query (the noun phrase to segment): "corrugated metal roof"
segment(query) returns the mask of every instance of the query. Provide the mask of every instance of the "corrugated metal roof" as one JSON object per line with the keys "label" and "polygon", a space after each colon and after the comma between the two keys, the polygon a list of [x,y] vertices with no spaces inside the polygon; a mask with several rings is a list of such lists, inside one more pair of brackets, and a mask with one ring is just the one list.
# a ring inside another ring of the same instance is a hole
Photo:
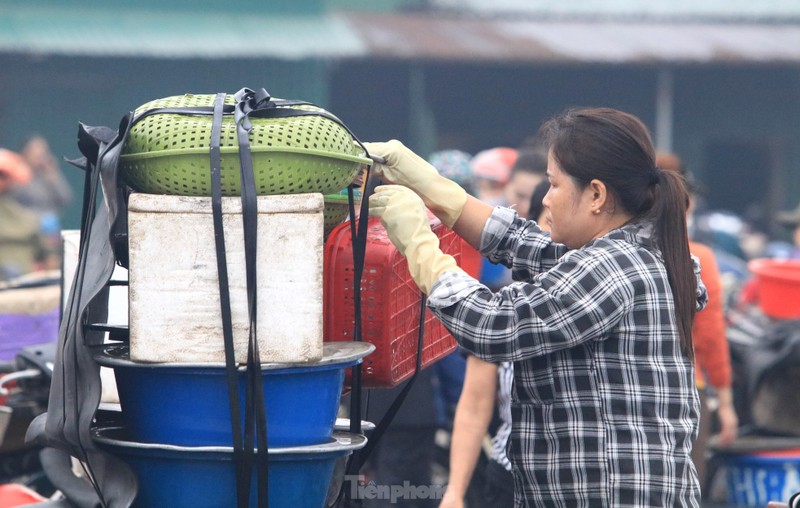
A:
{"label": "corrugated metal roof", "polygon": [[551,18],[634,19],[685,19],[748,20],[752,21],[765,20],[785,20],[791,18],[796,20],[800,18],[800,3],[796,0],[490,0],[431,0],[431,4],[435,7],[490,16],[509,15],[509,14]]}
{"label": "corrugated metal roof", "polygon": [[358,37],[337,15],[270,15],[266,9],[262,12],[246,11],[207,12],[186,10],[160,11],[156,14],[138,9],[71,8],[51,6],[45,7],[26,6],[8,6],[0,14],[0,52],[110,56],[195,57],[270,57],[288,59],[319,57],[344,57],[362,55],[365,49]]}
{"label": "corrugated metal roof", "polygon": [[456,17],[435,17],[423,14],[406,14],[384,15],[359,13],[347,15],[351,25],[365,42],[370,56],[401,59],[414,58],[456,60],[475,60],[584,63],[666,62],[704,63],[718,61],[733,62],[800,62],[800,24],[748,23],[693,23],[535,20],[502,18],[493,20]]}

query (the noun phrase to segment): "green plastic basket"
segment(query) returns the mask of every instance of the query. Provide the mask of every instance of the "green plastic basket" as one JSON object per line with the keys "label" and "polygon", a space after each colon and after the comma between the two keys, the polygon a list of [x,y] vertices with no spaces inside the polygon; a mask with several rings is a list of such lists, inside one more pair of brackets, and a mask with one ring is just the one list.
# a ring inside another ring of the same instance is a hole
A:
{"label": "green plastic basket", "polygon": [[[306,193],[311,192],[332,193],[348,186],[358,174],[360,165],[372,163],[342,125],[326,117],[312,115],[281,118],[251,118],[250,147],[257,193],[261,195]],[[133,190],[148,193],[194,196],[211,195],[209,152],[212,121],[211,115],[189,115],[165,113],[147,116],[132,126],[120,157],[120,176]],[[228,197],[240,194],[240,168],[235,121],[232,114],[223,117],[220,144],[222,193]],[[212,106],[215,95],[186,95],[155,100],[140,106],[134,114],[157,108]],[[320,108],[309,105],[293,105],[288,107],[325,112]],[[234,96],[227,96],[226,104],[235,105]]]}
{"label": "green plastic basket", "polygon": [[[349,211],[348,197],[347,188],[336,194],[327,194],[323,196],[324,200],[323,219],[324,217],[324,239],[328,236],[335,227],[345,221],[348,217]],[[357,189],[353,189],[354,199],[354,203],[357,210],[361,201],[362,191]]]}

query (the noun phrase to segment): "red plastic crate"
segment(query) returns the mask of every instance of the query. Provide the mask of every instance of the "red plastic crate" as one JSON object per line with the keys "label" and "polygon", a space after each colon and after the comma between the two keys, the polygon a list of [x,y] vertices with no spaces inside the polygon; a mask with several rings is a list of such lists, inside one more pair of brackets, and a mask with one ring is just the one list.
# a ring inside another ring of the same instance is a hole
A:
{"label": "red plastic crate", "polygon": [[[367,242],[361,286],[362,321],[362,340],[374,344],[377,349],[365,358],[362,367],[362,386],[368,388],[384,388],[393,387],[410,377],[414,372],[416,365],[420,308],[422,294],[410,276],[405,258],[394,247],[378,218],[370,218],[368,225]],[[326,242],[324,256],[324,333],[326,341],[351,341],[354,337],[354,275],[351,231],[349,221],[335,227]],[[422,368],[426,367],[456,349],[456,341],[427,308],[423,341]],[[433,216],[429,215],[434,233],[439,237],[442,250],[460,262],[462,239]]]}

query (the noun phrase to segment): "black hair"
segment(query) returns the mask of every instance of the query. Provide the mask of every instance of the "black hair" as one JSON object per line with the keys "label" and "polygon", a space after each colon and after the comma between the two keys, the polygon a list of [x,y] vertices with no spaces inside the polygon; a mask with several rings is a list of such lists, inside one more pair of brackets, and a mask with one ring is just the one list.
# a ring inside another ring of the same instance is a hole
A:
{"label": "black hair", "polygon": [[696,307],[696,280],[690,254],[686,218],[686,209],[689,197],[683,178],[679,172],[661,170],[656,167],[654,145],[646,127],[636,116],[610,108],[572,108],[548,121],[542,127],[540,134],[546,142],[550,153],[562,170],[574,180],[579,188],[585,188],[593,179],[602,180],[617,205],[635,218],[651,220],[654,225],[657,244],[662,254],[673,295],[682,349],[689,358],[694,358],[691,329]]}

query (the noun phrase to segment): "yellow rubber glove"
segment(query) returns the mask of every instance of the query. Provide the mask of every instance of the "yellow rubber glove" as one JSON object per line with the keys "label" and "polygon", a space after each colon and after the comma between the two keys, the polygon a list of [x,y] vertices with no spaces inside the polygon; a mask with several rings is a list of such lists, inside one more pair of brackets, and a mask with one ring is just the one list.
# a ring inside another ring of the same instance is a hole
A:
{"label": "yellow rubber glove", "polygon": [[376,174],[383,177],[387,182],[402,185],[411,189],[420,196],[427,207],[447,226],[452,227],[460,216],[467,198],[467,194],[465,190],[453,181],[441,176],[433,166],[406,147],[400,141],[392,140],[387,142],[375,143],[363,143],[371,155],[379,155],[385,159],[386,164],[377,164],[373,167]]}
{"label": "yellow rubber glove", "polygon": [[427,294],[444,271],[461,271],[453,257],[442,252],[439,247],[439,238],[432,232],[422,199],[409,189],[398,185],[377,186],[374,193],[369,199],[369,212],[371,216],[379,217],[392,242],[401,254],[406,257],[411,276],[423,292]]}

